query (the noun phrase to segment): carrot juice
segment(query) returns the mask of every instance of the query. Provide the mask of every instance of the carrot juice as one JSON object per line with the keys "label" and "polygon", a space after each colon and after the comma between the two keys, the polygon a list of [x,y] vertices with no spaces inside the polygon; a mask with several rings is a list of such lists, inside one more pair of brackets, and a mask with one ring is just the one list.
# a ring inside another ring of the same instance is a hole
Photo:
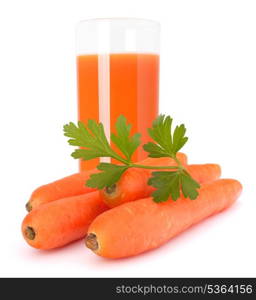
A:
{"label": "carrot juice", "polygon": [[[77,57],[78,95],[78,116],[80,121],[87,123],[88,119],[93,119],[102,122],[109,138],[111,132],[115,131],[114,126],[118,116],[121,114],[127,118],[128,122],[132,124],[132,133],[139,132],[142,134],[142,144],[146,143],[149,139],[147,131],[158,114],[158,88],[159,66],[159,55],[155,54],[137,53],[125,53],[121,54],[108,54],[105,56],[95,54],[89,55],[80,55]],[[86,170],[96,167],[99,162],[98,158],[90,161],[80,161],[80,170]],[[141,146],[133,155],[133,161],[143,160],[147,155]]]}

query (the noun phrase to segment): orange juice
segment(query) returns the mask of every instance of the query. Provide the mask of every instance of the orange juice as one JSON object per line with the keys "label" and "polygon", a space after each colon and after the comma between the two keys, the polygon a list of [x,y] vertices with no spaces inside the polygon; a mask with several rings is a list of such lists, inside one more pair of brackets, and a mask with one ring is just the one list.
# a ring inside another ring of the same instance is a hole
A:
{"label": "orange juice", "polygon": [[[109,128],[112,133],[115,130],[114,125],[118,116],[121,114],[127,118],[128,122],[132,124],[132,133],[139,132],[142,134],[142,144],[146,143],[149,139],[147,131],[158,114],[158,95],[159,59],[159,55],[155,54],[132,53],[130,54],[112,54],[108,55],[108,83],[109,98],[108,109],[105,114],[109,114]],[[101,108],[99,79],[99,67],[100,56],[96,55],[81,55],[77,57],[78,85],[78,108],[79,120],[85,123],[90,119],[101,121],[99,112]],[[86,170],[96,167],[100,159],[95,159],[90,161],[80,161],[80,170]],[[134,154],[132,160],[136,161],[144,159],[148,154],[140,147]]]}

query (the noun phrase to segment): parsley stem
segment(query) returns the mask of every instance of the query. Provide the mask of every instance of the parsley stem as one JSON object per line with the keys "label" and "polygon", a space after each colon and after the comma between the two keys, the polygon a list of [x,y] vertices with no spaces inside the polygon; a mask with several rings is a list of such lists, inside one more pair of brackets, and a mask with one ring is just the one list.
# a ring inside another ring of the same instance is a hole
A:
{"label": "parsley stem", "polygon": [[129,164],[129,167],[141,168],[148,169],[171,169],[180,170],[180,171],[184,169],[183,165],[181,163],[177,157],[175,156],[171,156],[171,157],[177,164],[177,166],[152,166],[136,164]]}
{"label": "parsley stem", "polygon": [[176,158],[176,154],[174,157],[171,158],[177,163],[179,169],[184,169],[183,165],[181,163],[177,157]]}
{"label": "parsley stem", "polygon": [[176,170],[180,167],[178,166],[150,166],[146,165],[134,164],[130,164],[129,167],[139,168],[148,169],[174,169]]}
{"label": "parsley stem", "polygon": [[129,162],[128,161],[124,159],[120,156],[117,154],[115,155],[117,156],[111,155],[110,157],[125,164],[125,165],[129,165]]}

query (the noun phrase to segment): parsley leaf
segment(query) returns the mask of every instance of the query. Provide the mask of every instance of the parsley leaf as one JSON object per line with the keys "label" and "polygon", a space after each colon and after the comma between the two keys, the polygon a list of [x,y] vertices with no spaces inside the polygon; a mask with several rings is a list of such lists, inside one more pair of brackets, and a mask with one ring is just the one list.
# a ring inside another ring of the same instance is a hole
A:
{"label": "parsley leaf", "polygon": [[186,131],[184,124],[178,126],[177,125],[172,135],[172,119],[170,116],[160,115],[153,123],[152,128],[147,129],[150,136],[157,144],[150,142],[143,146],[144,150],[148,152],[150,157],[164,157],[162,156],[169,157],[167,156],[174,158],[179,150],[184,146],[188,139],[185,135]]}
{"label": "parsley leaf", "polygon": [[181,126],[176,126],[176,127],[173,134],[173,152],[176,154],[185,144],[188,140],[188,137],[185,137],[186,129],[184,125],[184,124],[179,125]]}
{"label": "parsley leaf", "polygon": [[126,118],[122,115],[120,115],[117,120],[116,124],[115,125],[117,134],[112,133],[111,135],[111,139],[114,144],[119,148],[126,158],[129,163],[133,154],[140,144],[140,140],[141,134],[137,133],[132,136],[130,136],[131,129],[131,125],[126,123],[127,122]]}
{"label": "parsley leaf", "polygon": [[198,191],[197,190],[200,186],[185,170],[179,171],[180,170],[172,172],[168,171],[154,172],[153,171],[152,176],[147,183],[157,189],[152,193],[153,199],[156,202],[163,202],[167,201],[170,196],[175,202],[180,196],[180,189],[186,199],[188,197],[192,200],[196,199],[198,195]]}
{"label": "parsley leaf", "polygon": [[167,157],[171,156],[169,154],[165,152],[165,150],[161,148],[162,147],[152,142],[148,142],[147,144],[143,145],[143,149],[147,152],[149,152],[149,155],[147,156],[154,158]]}
{"label": "parsley leaf", "polygon": [[86,181],[86,186],[94,188],[102,189],[106,187],[109,187],[116,183],[120,178],[125,171],[129,168],[128,166],[111,164],[112,163],[100,163],[97,167],[97,169],[103,171],[95,174],[91,174],[90,178]]}
{"label": "parsley leaf", "polygon": [[198,194],[198,193],[197,189],[201,187],[200,186],[185,170],[182,172],[181,181],[181,186],[182,192],[185,198],[189,197],[191,200],[195,200],[197,198]]}
{"label": "parsley leaf", "polygon": [[153,199],[156,202],[163,202],[167,201],[170,195],[175,202],[180,196],[180,177],[178,172],[177,171],[171,172],[165,171],[161,171],[159,172],[154,172],[152,173],[152,177],[149,179],[148,184],[156,188],[156,190],[152,193]]}
{"label": "parsley leaf", "polygon": [[71,138],[68,141],[69,144],[73,146],[79,146],[85,149],[77,149],[71,154],[75,159],[80,158],[84,160],[89,160],[94,158],[103,157],[111,157],[123,161],[123,160],[111,147],[106,137],[102,123],[98,123],[93,120],[89,120],[86,127],[82,122],[78,121],[78,126],[71,122],[64,126],[64,135]]}

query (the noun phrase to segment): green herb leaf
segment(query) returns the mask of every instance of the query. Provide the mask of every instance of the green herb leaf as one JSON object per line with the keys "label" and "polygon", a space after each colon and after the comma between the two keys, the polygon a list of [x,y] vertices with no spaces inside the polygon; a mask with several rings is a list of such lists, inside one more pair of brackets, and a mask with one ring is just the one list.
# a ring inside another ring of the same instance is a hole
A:
{"label": "green herb leaf", "polygon": [[149,156],[150,157],[154,158],[165,157],[169,157],[170,155],[166,153],[164,149],[163,149],[158,145],[152,142],[149,142],[143,146],[143,148],[145,151],[150,153]]}
{"label": "green herb leaf", "polygon": [[159,171],[161,172],[154,172],[152,173],[152,177],[149,179],[148,184],[156,188],[156,190],[152,193],[153,199],[156,202],[163,202],[167,201],[170,196],[175,202],[180,196],[180,177],[179,173],[175,171],[173,172],[163,171]]}
{"label": "green herb leaf", "polygon": [[184,125],[184,124],[179,125],[181,126],[176,126],[176,127],[173,134],[173,149],[172,149],[175,154],[184,146],[188,139],[188,137],[185,137],[186,129]]}
{"label": "green herb leaf", "polygon": [[72,138],[68,140],[68,143],[73,146],[83,146],[88,143],[88,139],[90,139],[90,136],[87,130],[82,122],[78,122],[78,126],[76,126],[73,122],[69,122],[71,123],[64,125],[63,129],[64,131],[64,135],[68,137],[70,137]]}
{"label": "green herb leaf", "polygon": [[97,167],[97,169],[101,170],[102,172],[94,174],[92,174],[86,183],[86,186],[94,188],[102,189],[106,187],[110,187],[111,186],[117,182],[125,171],[129,168],[128,166],[114,165],[116,164],[106,163],[100,163]]}
{"label": "green herb leaf", "polygon": [[148,152],[150,157],[170,157],[174,158],[179,150],[184,146],[188,139],[189,138],[185,137],[186,129],[184,125],[176,126],[173,135],[172,132],[172,119],[170,116],[160,115],[153,123],[152,128],[149,128],[148,131],[150,136],[157,144],[150,142],[143,146],[144,150]]}
{"label": "green herb leaf", "polygon": [[140,144],[140,140],[141,134],[137,133],[132,136],[130,136],[131,129],[131,125],[126,123],[127,122],[126,118],[122,115],[120,115],[117,120],[116,124],[115,125],[117,134],[112,133],[111,135],[111,139],[114,144],[119,148],[124,155],[126,159],[130,162],[133,154]]}
{"label": "green herb leaf", "polygon": [[170,196],[175,202],[180,196],[180,189],[186,199],[188,197],[192,200],[196,199],[198,195],[197,189],[201,186],[184,170],[181,171],[177,171],[171,172],[167,171],[155,172],[152,173],[152,177],[149,179],[148,184],[156,188],[156,190],[152,194],[154,202],[162,202],[167,201]]}
{"label": "green herb leaf", "polygon": [[88,160],[93,159],[97,157],[101,157],[102,153],[101,151],[97,151],[97,149],[91,150],[93,149],[77,149],[71,153],[71,156],[76,159]]}
{"label": "green herb leaf", "polygon": [[122,159],[116,152],[112,150],[106,137],[104,130],[103,125],[93,120],[89,120],[86,127],[82,122],[79,121],[77,126],[72,122],[64,126],[64,135],[71,138],[68,141],[69,144],[73,146],[79,146],[85,149],[78,149],[74,151],[71,155],[75,158],[80,158],[84,160],[89,160],[94,158],[103,157],[111,157],[122,161]]}
{"label": "green herb leaf", "polygon": [[198,193],[197,189],[201,187],[200,186],[199,183],[192,178],[186,171],[183,171],[181,177],[181,186],[182,192],[185,198],[189,197],[191,200],[195,200],[197,198],[198,194]]}

